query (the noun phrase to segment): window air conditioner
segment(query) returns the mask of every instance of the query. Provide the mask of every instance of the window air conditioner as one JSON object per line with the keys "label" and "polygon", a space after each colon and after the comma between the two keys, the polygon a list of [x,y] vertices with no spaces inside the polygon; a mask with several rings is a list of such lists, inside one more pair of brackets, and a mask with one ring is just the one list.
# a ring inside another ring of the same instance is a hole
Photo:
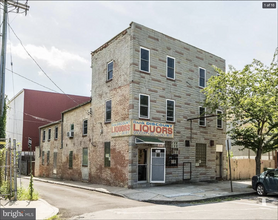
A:
{"label": "window air conditioner", "polygon": [[69,131],[68,133],[67,131],[67,136],[71,138],[72,137],[74,136],[74,132],[73,131]]}

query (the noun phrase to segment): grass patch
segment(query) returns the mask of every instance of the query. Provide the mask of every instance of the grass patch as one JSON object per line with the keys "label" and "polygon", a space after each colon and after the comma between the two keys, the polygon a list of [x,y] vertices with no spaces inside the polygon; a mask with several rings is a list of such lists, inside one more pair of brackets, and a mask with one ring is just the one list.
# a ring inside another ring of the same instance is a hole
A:
{"label": "grass patch", "polygon": [[203,200],[195,202],[191,202],[191,204],[197,205],[198,204],[202,204],[213,203],[217,203],[221,202],[228,201],[238,200],[240,198],[236,197],[225,197],[221,198],[216,198]]}
{"label": "grass patch", "polygon": [[63,220],[57,215],[55,215],[51,217],[45,220]]}
{"label": "grass patch", "polygon": [[17,199],[20,200],[28,200],[35,201],[39,199],[39,195],[37,191],[34,191],[33,193],[32,200],[30,197],[30,193],[28,189],[21,187],[19,189],[18,187],[17,195]]}

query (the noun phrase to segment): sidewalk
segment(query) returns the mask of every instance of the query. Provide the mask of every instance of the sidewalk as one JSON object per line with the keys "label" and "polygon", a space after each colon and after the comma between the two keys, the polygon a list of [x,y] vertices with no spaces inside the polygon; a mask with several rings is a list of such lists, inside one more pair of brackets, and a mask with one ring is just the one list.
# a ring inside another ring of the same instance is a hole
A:
{"label": "sidewalk", "polygon": [[35,208],[36,210],[36,219],[42,220],[47,219],[59,213],[59,209],[53,206],[52,206],[44,200],[40,199],[36,201],[14,201],[4,200],[0,200],[0,208],[11,208],[15,209],[20,208],[27,208],[25,209],[31,208]]}
{"label": "sidewalk", "polygon": [[[61,180],[52,178],[38,178],[34,177],[34,181],[40,181],[49,183],[54,184],[58,184],[78,188],[99,192],[109,194],[126,198],[134,200],[147,202],[158,203],[168,203],[187,202],[195,202],[209,199],[225,197],[238,196],[253,194],[256,192],[251,188],[251,180],[243,181],[233,181],[232,184],[233,188],[233,192],[231,192],[231,188],[230,181],[206,182],[191,183],[191,182],[179,184],[175,184],[158,186],[143,188],[129,189],[125,188],[102,185],[83,182],[65,180]],[[28,176],[23,178],[29,178]]]}

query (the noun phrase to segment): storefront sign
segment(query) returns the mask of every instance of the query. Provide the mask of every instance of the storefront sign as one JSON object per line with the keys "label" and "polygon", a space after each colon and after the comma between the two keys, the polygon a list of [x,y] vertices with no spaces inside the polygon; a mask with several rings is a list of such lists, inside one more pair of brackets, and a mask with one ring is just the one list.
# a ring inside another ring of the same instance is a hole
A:
{"label": "storefront sign", "polygon": [[131,135],[146,136],[153,136],[158,137],[173,138],[174,136],[174,125],[172,124],[158,122],[154,122],[137,120],[132,120],[130,121],[126,121],[114,123],[112,125],[112,137],[123,136]]}

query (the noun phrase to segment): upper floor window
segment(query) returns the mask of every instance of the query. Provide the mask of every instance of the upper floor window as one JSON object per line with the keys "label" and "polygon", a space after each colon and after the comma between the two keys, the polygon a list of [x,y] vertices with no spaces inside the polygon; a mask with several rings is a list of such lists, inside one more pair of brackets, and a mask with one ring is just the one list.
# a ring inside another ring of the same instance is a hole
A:
{"label": "upper floor window", "polygon": [[107,80],[111,80],[113,77],[113,61],[112,61],[108,63],[107,66]]}
{"label": "upper floor window", "polygon": [[83,121],[83,135],[87,135],[87,131],[88,121],[87,119]]}
{"label": "upper floor window", "polygon": [[51,138],[51,129],[49,129],[48,132],[48,140],[52,139]]}
{"label": "upper floor window", "polygon": [[167,78],[174,79],[175,79],[175,58],[174,58],[167,56]]}
{"label": "upper floor window", "polygon": [[206,118],[204,117],[205,115],[206,108],[202,107],[199,107],[199,118],[200,116],[199,121],[199,125],[202,126],[206,126]]}
{"label": "upper floor window", "polygon": [[107,101],[106,102],[106,108],[105,121],[107,122],[111,122],[111,110],[112,112],[111,100]]}
{"label": "upper floor window", "polygon": [[206,70],[202,68],[199,68],[199,86],[204,88],[205,86],[206,88]]}
{"label": "upper floor window", "polygon": [[140,69],[141,71],[150,72],[150,50],[145,48],[142,48],[141,46],[140,51]]}
{"label": "upper floor window", "polygon": [[216,111],[217,117],[217,128],[222,129],[223,127],[222,113],[224,113],[220,110],[218,110]]}
{"label": "upper floor window", "polygon": [[174,122],[175,120],[175,101],[173,100],[168,100],[167,98],[166,102],[167,112],[167,121]]}
{"label": "upper floor window", "polygon": [[150,96],[148,95],[139,94],[139,116],[140,118],[144,118],[149,119],[150,105]]}
{"label": "upper floor window", "polygon": [[71,124],[70,127],[70,131],[73,132],[74,132],[74,124]]}
{"label": "upper floor window", "polygon": [[58,139],[58,126],[56,126],[55,129],[55,139]]}
{"label": "upper floor window", "polygon": [[46,136],[46,132],[47,131],[43,130],[43,134],[42,141],[45,141]]}

